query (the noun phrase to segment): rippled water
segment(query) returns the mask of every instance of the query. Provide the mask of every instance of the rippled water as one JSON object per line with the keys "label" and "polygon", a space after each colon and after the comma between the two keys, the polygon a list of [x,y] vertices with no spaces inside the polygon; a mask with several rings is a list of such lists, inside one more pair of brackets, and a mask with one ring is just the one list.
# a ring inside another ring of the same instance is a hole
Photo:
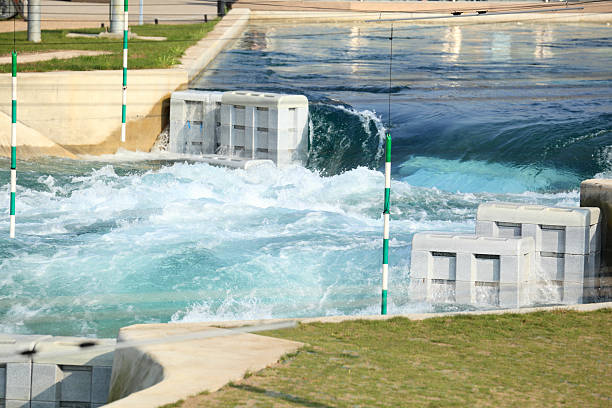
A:
{"label": "rippled water", "polygon": [[[247,171],[223,169],[161,153],[124,153],[83,162],[55,159],[19,163],[18,240],[12,241],[0,233],[0,327],[3,331],[112,336],[122,326],[132,323],[375,313],[379,311],[383,187],[381,138],[388,120],[388,27],[339,25],[263,26],[251,25],[241,40],[222,54],[193,87],[218,90],[247,89],[306,94],[311,102],[312,151],[305,166],[252,168]],[[410,240],[414,232],[425,230],[473,231],[475,210],[481,201],[497,200],[578,206],[578,184],[583,178],[609,176],[612,140],[610,27],[597,25],[533,24],[395,27],[391,115],[393,142],[392,211],[389,297],[391,313],[448,309],[452,306],[416,304],[409,299]],[[1,194],[8,196],[8,160],[1,160]],[[8,231],[8,208],[1,208],[0,231]]]}

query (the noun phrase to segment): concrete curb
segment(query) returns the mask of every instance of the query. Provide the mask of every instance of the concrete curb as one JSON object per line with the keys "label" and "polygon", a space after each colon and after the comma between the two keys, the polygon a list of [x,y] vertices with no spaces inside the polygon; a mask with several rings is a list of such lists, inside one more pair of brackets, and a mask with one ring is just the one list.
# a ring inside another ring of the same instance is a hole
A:
{"label": "concrete curb", "polygon": [[570,305],[549,306],[525,308],[488,310],[476,311],[452,312],[430,313],[397,314],[393,315],[331,316],[304,318],[299,318],[291,319],[289,318],[277,319],[246,320],[228,321],[206,322],[207,326],[226,328],[255,325],[270,324],[294,321],[305,324],[310,323],[337,323],[346,321],[365,320],[386,320],[398,317],[403,317],[412,320],[422,320],[439,317],[484,315],[517,314],[533,313],[535,312],[568,310],[584,312],[592,311],[603,309],[612,308],[612,302],[605,302],[601,303],[597,303]]}
{"label": "concrete curb", "polygon": [[[414,13],[408,12],[404,13],[390,12],[375,13],[369,12],[323,12],[315,11],[311,12],[297,11],[252,11],[251,15],[254,20],[294,22],[307,23],[338,22],[365,22],[369,20],[386,19],[416,19],[411,21],[393,21],[394,25],[409,24],[435,24],[439,25],[452,23],[453,25],[468,24],[476,24],[518,22],[543,22],[541,21],[560,23],[607,23],[612,22],[612,13],[571,13],[567,12],[551,13],[541,13],[494,15],[455,17],[448,14],[420,13]],[[379,23],[388,26],[392,22],[387,21]]]}
{"label": "concrete curb", "polygon": [[181,64],[176,67],[186,70],[188,74],[188,80],[191,81],[199,75],[210,62],[232,41],[239,37],[249,21],[250,15],[250,9],[246,8],[232,9],[221,22],[218,23],[212,31],[195,45],[187,49],[181,60]]}

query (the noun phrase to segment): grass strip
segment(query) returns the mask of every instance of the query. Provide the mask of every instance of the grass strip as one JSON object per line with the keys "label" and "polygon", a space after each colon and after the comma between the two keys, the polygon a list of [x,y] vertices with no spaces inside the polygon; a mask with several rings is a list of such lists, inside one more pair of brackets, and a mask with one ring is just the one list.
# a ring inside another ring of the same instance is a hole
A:
{"label": "grass strip", "polygon": [[[61,70],[105,70],[122,69],[123,38],[70,38],[65,36],[69,33],[74,32],[92,34],[101,32],[105,29],[78,29],[42,30],[42,42],[37,44],[27,42],[27,31],[16,32],[16,49],[19,54],[50,51],[79,50],[109,51],[113,54],[94,56],[81,56],[69,59],[57,59],[28,63],[19,63],[19,72],[41,72]],[[128,65],[129,69],[168,68],[178,63],[185,50],[196,43],[215,27],[219,19],[215,19],[206,23],[196,24],[164,25],[146,25],[130,27],[130,31],[141,36],[166,37],[166,41],[154,41],[131,39],[129,43]],[[0,33],[0,55],[9,55],[13,48],[13,32],[8,33]],[[11,72],[11,64],[1,64],[0,72]]]}
{"label": "grass strip", "polygon": [[609,407],[612,403],[612,309],[605,309],[588,313],[561,311],[521,314],[461,316],[413,321],[398,317],[387,321],[354,321],[335,324],[318,323],[301,325],[296,328],[266,333],[266,335],[304,342],[310,344],[294,355],[287,356],[277,365],[247,376],[241,382],[228,384],[218,392],[191,397],[176,405],[184,408],[199,407],[410,407],[516,407],[569,406]]}

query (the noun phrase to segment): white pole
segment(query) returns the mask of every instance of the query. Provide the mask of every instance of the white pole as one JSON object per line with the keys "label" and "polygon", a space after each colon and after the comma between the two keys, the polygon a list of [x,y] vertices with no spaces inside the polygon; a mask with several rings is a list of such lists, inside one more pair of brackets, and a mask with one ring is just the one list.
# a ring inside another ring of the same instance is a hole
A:
{"label": "white pole", "polygon": [[128,2],[129,1],[125,0],[124,7],[124,30],[123,53],[123,76],[122,99],[122,114],[121,137],[121,143],[125,142],[126,138],[126,120],[127,112],[126,114],[127,96],[127,78],[128,56],[128,32],[129,28],[128,9]]}
{"label": "white pole", "polygon": [[140,0],[140,2],[139,7],[140,5],[139,25],[143,25],[143,0]]}
{"label": "white pole", "polygon": [[28,41],[32,42],[37,43],[41,42],[41,29],[40,25],[41,19],[41,9],[40,0],[29,0],[27,5],[28,9],[28,25],[27,23],[28,31]]}
{"label": "white pole", "polygon": [[17,117],[17,54],[15,50],[12,53],[12,114],[11,137],[11,179],[10,202],[10,221],[9,238],[15,238],[15,211],[16,189],[16,151],[17,141],[16,137]]}

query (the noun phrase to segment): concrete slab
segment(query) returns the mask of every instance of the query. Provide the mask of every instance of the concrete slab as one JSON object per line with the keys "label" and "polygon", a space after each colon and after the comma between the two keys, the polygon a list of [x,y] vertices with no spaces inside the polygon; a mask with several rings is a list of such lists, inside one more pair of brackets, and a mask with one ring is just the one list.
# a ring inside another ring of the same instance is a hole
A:
{"label": "concrete slab", "polygon": [[[106,406],[110,408],[127,407],[141,408],[154,407],[173,402],[204,390],[215,391],[229,382],[241,379],[247,371],[257,371],[278,361],[280,357],[301,347],[302,343],[250,334],[236,335],[122,349],[115,352],[109,400],[114,401]],[[180,335],[203,331],[217,331],[222,334],[225,330],[211,327],[206,323],[194,324],[164,324],[138,325],[122,328],[119,334],[120,341],[129,341]],[[149,388],[144,389],[143,384],[152,384]]]}

